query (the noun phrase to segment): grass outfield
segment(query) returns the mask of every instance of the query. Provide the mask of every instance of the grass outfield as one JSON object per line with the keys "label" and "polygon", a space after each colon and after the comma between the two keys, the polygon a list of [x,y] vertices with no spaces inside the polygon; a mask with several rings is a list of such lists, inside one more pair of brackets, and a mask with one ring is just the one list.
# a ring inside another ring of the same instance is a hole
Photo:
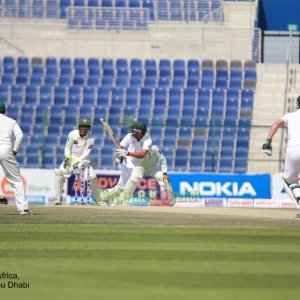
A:
{"label": "grass outfield", "polygon": [[[144,208],[57,207],[33,206],[34,216],[20,216],[16,214],[16,206],[1,206],[0,208],[0,287],[0,299],[42,300],[67,299],[75,300],[101,299],[105,300],[116,299],[129,300],[160,299],[164,300],[213,299],[219,300],[248,299],[279,300],[299,297],[300,291],[300,219],[294,218],[295,210],[275,210],[245,209],[241,210],[212,208],[210,209]],[[28,288],[8,287],[8,281],[29,284]],[[6,274],[17,274],[18,279],[12,280],[5,278]]]}

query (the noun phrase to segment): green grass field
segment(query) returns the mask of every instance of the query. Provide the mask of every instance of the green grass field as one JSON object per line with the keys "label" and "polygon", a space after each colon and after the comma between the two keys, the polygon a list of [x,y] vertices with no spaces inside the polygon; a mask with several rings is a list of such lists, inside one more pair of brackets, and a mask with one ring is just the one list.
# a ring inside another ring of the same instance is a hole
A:
{"label": "green grass field", "polygon": [[116,208],[58,207],[49,207],[37,206],[33,207],[34,215],[29,217],[17,215],[15,206],[2,206],[0,208],[0,273],[18,274],[18,285],[22,282],[29,283],[29,288],[8,288],[9,279],[0,278],[0,298],[29,300],[36,299],[48,300],[65,299],[125,299],[153,299],[173,300],[202,299],[214,299],[218,300],[247,299],[279,300],[297,298],[300,292],[300,220],[294,218],[288,219],[280,218],[276,219],[215,215],[213,208],[210,214],[193,214],[188,211],[181,213],[172,212],[171,208],[165,211],[125,210]]}

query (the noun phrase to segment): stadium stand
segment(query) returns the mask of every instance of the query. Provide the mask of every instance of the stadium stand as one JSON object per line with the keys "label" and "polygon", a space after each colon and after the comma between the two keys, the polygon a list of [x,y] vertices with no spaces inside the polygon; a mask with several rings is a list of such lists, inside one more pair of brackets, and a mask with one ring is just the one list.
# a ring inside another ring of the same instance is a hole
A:
{"label": "stadium stand", "polygon": [[[251,75],[251,79],[244,74],[250,70],[255,74],[255,65],[252,61],[198,60],[167,59],[155,60],[92,58],[77,57],[73,59],[66,57],[56,58],[52,57],[40,58],[15,57],[5,56],[2,60],[0,92],[3,100],[9,103],[8,115],[16,118],[27,130],[29,137],[24,143],[23,154],[27,158],[22,160],[25,166],[40,167],[54,166],[59,159],[56,149],[65,142],[66,134],[80,116],[87,116],[96,122],[100,116],[105,117],[118,130],[119,124],[123,125],[122,133],[126,131],[128,119],[136,117],[143,120],[147,123],[156,143],[166,149],[172,149],[168,155],[174,170],[213,172],[245,172],[247,167],[241,157],[247,156],[256,76]],[[113,168],[115,163],[111,160],[111,143],[102,131],[98,137],[103,146],[102,159],[97,161],[99,168]],[[21,85],[13,80],[7,81],[7,76],[13,77],[24,67],[30,70],[26,74],[28,80]],[[170,82],[177,78],[182,78],[182,85],[163,84],[160,80],[163,78]],[[31,144],[36,145],[38,157],[27,156]],[[88,79],[92,76],[97,76],[99,84],[89,85]],[[49,130],[36,130],[43,123]],[[247,80],[253,81],[247,89],[243,89]],[[44,81],[51,74],[53,80]],[[117,78],[126,78],[126,83],[122,82]],[[46,144],[51,151],[44,151]],[[162,125],[167,128],[162,131]],[[196,157],[199,161],[195,164]],[[39,137],[34,137],[33,133]]]}

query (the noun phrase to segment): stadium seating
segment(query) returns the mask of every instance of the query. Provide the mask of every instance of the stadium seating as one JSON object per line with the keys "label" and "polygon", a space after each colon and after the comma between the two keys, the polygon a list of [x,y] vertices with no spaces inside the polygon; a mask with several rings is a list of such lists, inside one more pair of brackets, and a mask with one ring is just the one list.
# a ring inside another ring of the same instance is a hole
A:
{"label": "stadium seating", "polygon": [[[6,56],[1,59],[3,66],[0,70],[0,96],[8,105],[8,114],[19,122],[28,136],[24,141],[23,155],[19,162],[25,166],[48,167],[60,163],[61,153],[57,152],[66,140],[68,132],[72,129],[80,116],[89,117],[94,122],[97,138],[104,149],[92,157],[98,168],[115,168],[115,163],[111,155],[113,146],[97,122],[100,116],[110,121],[118,134],[124,135],[127,131],[127,124],[134,118],[141,119],[148,124],[154,143],[166,150],[171,169],[183,171],[222,172],[246,172],[247,168],[244,157],[247,156],[256,81],[256,65],[252,61],[226,60],[177,60],[132,59],[88,58],[48,57],[44,59]],[[26,158],[29,143],[40,146],[36,156]],[[23,73],[27,80],[21,83],[15,81],[15,74]],[[170,84],[176,77],[182,80],[180,85]],[[245,74],[249,69],[252,73],[248,78]],[[162,84],[163,77],[169,83]],[[89,81],[94,75],[96,82]],[[244,88],[247,79],[249,88]]]}
{"label": "stadium seating", "polygon": [[0,13],[0,17],[18,18],[27,19],[60,19],[65,20],[70,29],[89,30],[93,29],[104,30],[147,30],[150,22],[172,21],[179,22],[185,21],[190,22],[206,22],[210,21],[219,22],[224,22],[223,11],[223,1],[219,0],[156,0],[132,0],[128,1],[124,0],[104,0],[100,1],[96,0],[47,0],[43,1],[37,0],[33,0],[29,2],[24,0],[5,0],[4,5],[5,11]]}

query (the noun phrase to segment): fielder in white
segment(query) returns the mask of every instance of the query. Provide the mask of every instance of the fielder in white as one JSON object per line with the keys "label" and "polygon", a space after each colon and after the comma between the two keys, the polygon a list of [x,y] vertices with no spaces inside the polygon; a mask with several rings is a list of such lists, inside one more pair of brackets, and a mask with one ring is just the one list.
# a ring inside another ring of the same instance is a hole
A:
{"label": "fielder in white", "polygon": [[[287,126],[288,136],[288,141],[286,151],[283,179],[283,183],[287,192],[294,202],[296,207],[299,209],[300,203],[300,187],[298,181],[300,170],[300,95],[297,99],[297,103],[298,109],[294,112],[285,114],[285,115],[275,121],[272,125],[269,131],[267,138],[265,142],[261,148],[263,152],[270,156],[272,155],[272,139],[275,134],[280,127]],[[300,217],[300,212],[299,210],[296,217]]]}
{"label": "fielder in white", "polygon": [[15,157],[20,146],[23,138],[23,133],[16,121],[6,116],[5,117],[6,109],[5,104],[1,100],[0,105],[0,125],[1,123],[0,132],[0,164],[2,167],[5,175],[12,187],[15,196],[16,204],[18,210],[20,215],[31,215],[32,213],[28,206],[23,182],[22,181],[20,173],[19,165]]}
{"label": "fielder in white", "polygon": [[90,131],[92,127],[90,120],[86,118],[81,118],[77,124],[77,128],[69,133],[66,144],[64,152],[65,152],[65,158],[58,169],[55,169],[55,205],[62,205],[62,198],[65,179],[69,178],[74,172],[75,168],[78,168],[79,172],[84,172],[84,178],[87,182],[87,180],[91,180],[91,186],[92,194],[94,198],[95,202],[97,202],[99,197],[99,193],[98,182],[95,172],[91,166],[87,169],[87,165],[90,165],[90,153],[94,146],[95,140],[90,134]]}
{"label": "fielder in white", "polygon": [[145,123],[141,121],[134,121],[131,126],[131,133],[129,133],[124,137],[120,143],[120,148],[115,150],[117,158],[120,162],[119,167],[121,169],[121,173],[120,177],[116,186],[110,189],[105,190],[100,196],[100,202],[103,202],[105,200],[110,200],[120,202],[120,195],[124,190],[126,184],[131,175],[134,168],[140,165],[147,153],[152,144],[152,140],[148,133],[146,133],[147,127]]}

